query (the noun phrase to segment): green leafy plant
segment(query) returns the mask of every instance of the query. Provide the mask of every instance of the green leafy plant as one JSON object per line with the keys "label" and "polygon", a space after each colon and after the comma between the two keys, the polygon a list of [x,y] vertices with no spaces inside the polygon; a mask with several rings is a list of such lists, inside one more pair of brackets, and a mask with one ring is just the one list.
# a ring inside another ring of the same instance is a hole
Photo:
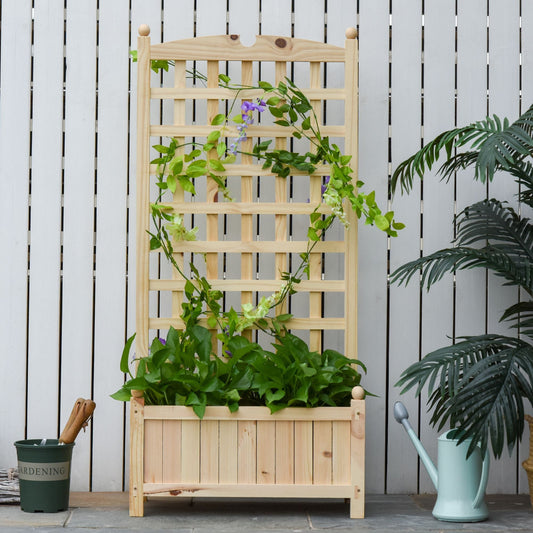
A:
{"label": "green leafy plant", "polygon": [[[470,454],[479,443],[484,454],[490,443],[495,456],[500,457],[506,440],[510,453],[524,431],[524,401],[533,404],[533,224],[510,207],[494,198],[473,203],[457,216],[457,236],[451,247],[417,259],[398,268],[391,276],[391,282],[406,283],[417,275],[428,289],[445,275],[472,268],[488,269],[501,278],[504,284],[522,289],[520,300],[505,310],[500,319],[516,329],[518,337],[488,334],[465,337],[455,344],[438,349],[404,370],[397,385],[403,387],[402,393],[415,387],[417,397],[426,386],[429,393],[428,407],[433,411],[431,421],[441,429],[448,423],[463,430],[461,441],[471,438]],[[445,150],[447,158],[439,171],[444,179],[450,179],[458,169],[473,167],[475,180],[492,180],[497,171],[503,171],[500,180],[506,175],[512,176],[520,186],[519,199],[526,206],[533,207],[533,105],[514,123],[494,117],[460,128],[444,132],[399,166],[392,179],[393,187],[400,186],[408,192],[416,175],[422,176],[437,160],[441,152]],[[464,146],[469,148],[463,152],[458,149]]]}
{"label": "green leafy plant", "polygon": [[130,372],[129,365],[131,347],[134,337],[130,338],[122,354],[120,369],[131,377],[112,397],[122,401],[128,401],[133,390],[143,391],[145,402],[152,405],[184,405],[192,407],[199,418],[203,418],[207,405],[226,405],[232,413],[241,405],[266,405],[273,413],[288,406],[307,407],[349,405],[353,386],[359,385],[361,376],[355,365],[367,370],[360,361],[349,359],[334,350],[327,350],[322,354],[309,351],[307,344],[297,337],[287,332],[277,337],[278,343],[273,344],[274,351],[269,351],[239,335],[230,338],[227,344],[226,358],[222,358],[213,353],[211,342],[211,333],[204,327],[196,325],[184,330],[170,328],[166,340],[155,338],[152,343],[149,356],[137,359],[137,369],[135,375]]}

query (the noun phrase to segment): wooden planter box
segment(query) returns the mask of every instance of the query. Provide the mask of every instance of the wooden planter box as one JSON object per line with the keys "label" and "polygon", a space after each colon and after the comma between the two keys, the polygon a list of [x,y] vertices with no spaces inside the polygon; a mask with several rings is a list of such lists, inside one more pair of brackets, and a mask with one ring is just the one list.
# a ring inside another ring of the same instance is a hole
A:
{"label": "wooden planter box", "polygon": [[350,517],[364,518],[364,464],[365,400],[352,400],[351,407],[287,408],[272,415],[267,407],[242,407],[233,414],[225,407],[208,407],[204,419],[200,421],[190,407],[178,406],[144,406],[143,398],[132,398],[131,406],[130,516],[144,516],[144,497],[215,497],[338,498],[350,499]]}

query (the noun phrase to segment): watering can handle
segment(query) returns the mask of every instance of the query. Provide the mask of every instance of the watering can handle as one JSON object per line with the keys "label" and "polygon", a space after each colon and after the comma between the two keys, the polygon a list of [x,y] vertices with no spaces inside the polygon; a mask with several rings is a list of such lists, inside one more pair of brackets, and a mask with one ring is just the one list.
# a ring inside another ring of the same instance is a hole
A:
{"label": "watering can handle", "polygon": [[490,459],[488,450],[487,449],[482,465],[482,470],[478,490],[473,503],[473,508],[478,508],[482,504],[484,497],[488,479]]}

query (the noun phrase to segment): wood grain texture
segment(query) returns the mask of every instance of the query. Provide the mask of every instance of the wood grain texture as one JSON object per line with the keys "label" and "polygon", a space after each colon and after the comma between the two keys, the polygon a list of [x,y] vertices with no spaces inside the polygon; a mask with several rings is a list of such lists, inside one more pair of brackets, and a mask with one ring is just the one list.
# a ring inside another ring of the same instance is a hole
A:
{"label": "wood grain texture", "polygon": [[222,35],[220,36],[211,36],[165,43],[151,46],[151,54],[153,58],[176,60],[202,60],[239,61],[244,58],[251,61],[323,61],[340,62],[344,61],[344,52],[343,48],[312,41],[283,37],[263,35],[257,36],[255,45],[248,47],[242,45],[237,35]]}

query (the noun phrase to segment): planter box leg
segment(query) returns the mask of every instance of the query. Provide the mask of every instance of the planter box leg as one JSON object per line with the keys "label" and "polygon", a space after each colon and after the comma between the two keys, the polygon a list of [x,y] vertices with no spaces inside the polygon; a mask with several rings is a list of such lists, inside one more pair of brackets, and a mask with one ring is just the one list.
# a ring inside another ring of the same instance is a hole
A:
{"label": "planter box leg", "polygon": [[364,518],[365,498],[365,487],[364,483],[365,475],[365,404],[363,400],[351,400],[352,413],[351,422],[351,443],[350,447],[351,451],[351,475],[353,492],[350,501],[350,518]]}
{"label": "planter box leg", "polygon": [[143,466],[144,430],[144,399],[132,397],[131,402],[130,433],[130,473],[129,496],[129,512],[130,516],[140,517],[144,516]]}

